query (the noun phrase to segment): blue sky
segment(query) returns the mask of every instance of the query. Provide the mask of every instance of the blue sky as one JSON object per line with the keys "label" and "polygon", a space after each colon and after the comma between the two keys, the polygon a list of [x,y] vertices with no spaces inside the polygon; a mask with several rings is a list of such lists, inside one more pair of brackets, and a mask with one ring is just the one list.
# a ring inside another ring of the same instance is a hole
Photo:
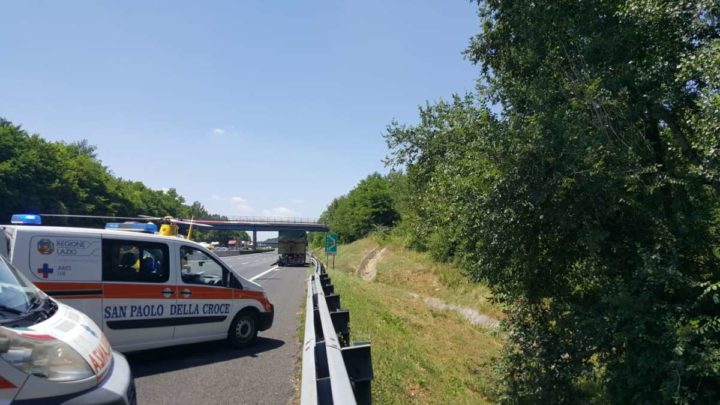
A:
{"label": "blue sky", "polygon": [[372,171],[387,172],[381,161],[387,152],[382,133],[392,119],[411,124],[417,122],[417,106],[473,90],[479,70],[460,55],[479,27],[474,5],[465,0],[403,1],[263,1],[114,1],[23,1],[3,3],[0,30],[0,90],[0,116],[48,139],[70,141],[85,139],[98,147],[99,158],[119,177],[141,181],[154,189],[174,187],[190,202],[199,200],[212,212],[229,215],[318,216],[333,198],[346,192]]}

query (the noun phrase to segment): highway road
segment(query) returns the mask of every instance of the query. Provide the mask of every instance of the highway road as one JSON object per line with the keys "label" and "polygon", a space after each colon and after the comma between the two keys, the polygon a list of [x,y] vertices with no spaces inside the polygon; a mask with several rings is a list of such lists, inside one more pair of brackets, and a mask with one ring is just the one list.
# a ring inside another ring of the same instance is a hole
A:
{"label": "highway road", "polygon": [[302,350],[297,338],[300,308],[305,296],[306,268],[273,266],[278,254],[267,253],[225,257],[221,258],[247,278],[252,278],[264,287],[270,300],[275,306],[275,318],[272,328],[260,333],[255,347],[240,350],[230,348],[224,341],[195,344],[131,353],[127,356],[136,379],[138,404],[288,404],[294,395],[296,361]]}

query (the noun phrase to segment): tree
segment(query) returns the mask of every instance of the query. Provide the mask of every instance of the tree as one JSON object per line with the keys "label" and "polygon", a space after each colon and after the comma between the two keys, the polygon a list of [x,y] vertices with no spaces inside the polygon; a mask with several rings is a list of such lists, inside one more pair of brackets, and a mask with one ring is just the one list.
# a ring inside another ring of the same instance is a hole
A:
{"label": "tree", "polygon": [[[191,206],[186,205],[183,197],[173,188],[166,191],[149,189],[143,183],[125,180],[116,177],[97,159],[96,148],[85,140],[75,143],[49,142],[37,135],[30,135],[20,127],[0,118],[0,222],[8,221],[13,213],[39,213],[132,216],[140,215],[188,217],[192,215],[210,217],[201,203],[196,202]],[[103,226],[105,222],[96,220],[45,218],[47,224],[71,224],[79,226]],[[215,234],[215,238],[250,238],[243,232]]]}
{"label": "tree", "polygon": [[392,173],[394,199],[402,218],[398,233],[404,237],[408,246],[420,250],[427,250],[438,260],[451,260],[467,238],[463,234],[464,228],[456,226],[465,220],[472,221],[467,205],[474,205],[485,188],[491,171],[486,171],[486,166],[492,147],[486,140],[494,138],[501,125],[492,115],[488,109],[482,107],[472,95],[454,96],[450,103],[443,101],[420,109],[420,124],[412,127],[393,123],[387,128],[386,140],[392,154],[386,160],[387,164],[405,169],[405,174]]}
{"label": "tree", "polygon": [[[379,227],[392,227],[400,218],[395,208],[390,189],[389,179],[375,172],[359,182],[357,186],[349,192],[347,196],[342,196],[334,200],[323,213],[320,219],[328,224],[332,230],[338,233],[340,240],[344,243],[351,242],[363,237],[373,230]],[[322,238],[319,234],[312,239],[313,245],[318,245]]]}
{"label": "tree", "polygon": [[48,142],[36,135],[29,135],[18,126],[13,125],[8,121],[0,119],[0,150],[2,148],[0,166],[0,216],[7,219],[14,213],[29,212],[80,213],[95,212],[99,214],[113,214],[112,199],[112,191],[107,187],[111,177],[107,171],[92,155],[86,145],[84,150],[80,146]]}
{"label": "tree", "polygon": [[422,194],[417,215],[435,231],[444,224],[447,237],[459,239],[453,255],[471,276],[487,281],[497,298],[507,309],[507,342],[502,363],[501,400],[517,403],[568,403],[593,401],[616,403],[717,403],[720,398],[720,295],[717,228],[720,100],[720,4],[715,1],[614,0],[595,1],[544,0],[528,3],[491,0],[479,3],[482,32],[473,39],[466,55],[483,69],[479,89],[481,105],[500,104],[503,114],[472,122],[462,118],[489,114],[487,107],[458,102],[425,108],[418,127],[391,126],[386,137],[393,150],[391,162],[400,165]]}

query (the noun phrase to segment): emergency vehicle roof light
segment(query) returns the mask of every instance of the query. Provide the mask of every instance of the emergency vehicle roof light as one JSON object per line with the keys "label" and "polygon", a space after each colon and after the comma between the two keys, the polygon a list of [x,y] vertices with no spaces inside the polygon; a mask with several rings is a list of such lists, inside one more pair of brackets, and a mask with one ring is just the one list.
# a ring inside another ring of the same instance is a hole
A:
{"label": "emergency vehicle roof light", "polygon": [[41,225],[41,216],[34,214],[14,214],[11,218],[11,224],[30,225]]}
{"label": "emergency vehicle roof light", "polygon": [[128,222],[123,223],[106,223],[106,229],[121,230],[139,232],[151,233],[155,233],[158,231],[158,227],[153,223],[144,223]]}

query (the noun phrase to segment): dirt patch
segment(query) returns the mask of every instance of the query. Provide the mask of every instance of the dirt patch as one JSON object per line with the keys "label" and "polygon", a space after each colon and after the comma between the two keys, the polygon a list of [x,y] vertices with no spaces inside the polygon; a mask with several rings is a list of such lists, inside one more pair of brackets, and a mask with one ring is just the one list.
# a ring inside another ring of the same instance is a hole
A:
{"label": "dirt patch", "polygon": [[378,262],[382,259],[382,255],[386,252],[386,248],[376,248],[367,255],[365,257],[356,271],[356,274],[366,281],[372,281],[375,277],[377,273],[376,267]]}
{"label": "dirt patch", "polygon": [[455,304],[448,304],[436,298],[430,297],[426,297],[413,293],[408,294],[414,298],[420,299],[433,308],[441,310],[451,310],[456,312],[466,318],[471,324],[487,328],[494,329],[498,327],[500,323],[500,321],[494,318],[467,307],[463,307]]}

